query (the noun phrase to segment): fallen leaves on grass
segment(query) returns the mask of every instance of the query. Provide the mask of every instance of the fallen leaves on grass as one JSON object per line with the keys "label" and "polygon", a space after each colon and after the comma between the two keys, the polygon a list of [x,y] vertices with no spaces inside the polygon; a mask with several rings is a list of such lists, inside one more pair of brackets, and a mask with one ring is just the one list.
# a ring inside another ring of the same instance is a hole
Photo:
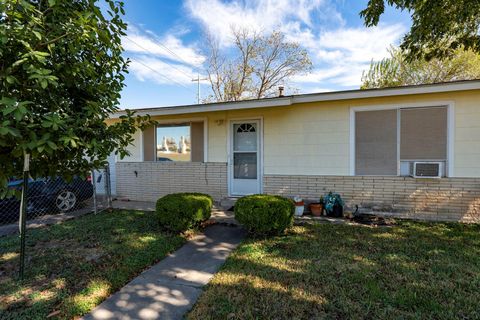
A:
{"label": "fallen leaves on grass", "polygon": [[0,238],[0,284],[0,319],[25,319],[53,317],[68,318],[84,314],[139,273],[177,248],[185,241],[185,237],[163,232],[150,213],[134,211],[119,210],[95,215],[89,215],[45,228],[29,230],[27,234],[26,281],[17,282],[18,268],[18,236]]}
{"label": "fallen leaves on grass", "polygon": [[188,316],[189,319],[315,319],[319,318],[338,319],[366,318],[383,319],[387,318],[472,319],[480,318],[480,291],[480,225],[465,225],[453,223],[426,223],[398,221],[398,225],[387,228],[366,228],[362,226],[327,224],[306,224],[291,228],[286,235],[265,239],[249,239],[236,249],[208,286]]}

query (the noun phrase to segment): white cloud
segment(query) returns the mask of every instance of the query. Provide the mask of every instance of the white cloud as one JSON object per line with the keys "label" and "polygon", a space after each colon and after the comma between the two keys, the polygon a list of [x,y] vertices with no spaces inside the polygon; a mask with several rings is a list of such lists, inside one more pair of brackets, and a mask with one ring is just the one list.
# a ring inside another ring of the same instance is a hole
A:
{"label": "white cloud", "polygon": [[308,49],[315,49],[317,45],[317,40],[315,35],[312,29],[308,28],[302,28],[300,21],[291,21],[282,25],[281,30],[285,35],[287,41],[296,42],[300,43],[304,47]]}
{"label": "white cloud", "polygon": [[335,21],[337,25],[343,25],[344,21],[328,0],[286,0],[266,1],[258,0],[246,1],[236,0],[228,2],[223,2],[219,0],[186,0],[185,6],[192,17],[197,20],[212,34],[217,38],[221,46],[228,46],[233,42],[230,33],[230,27],[244,28],[250,30],[269,32],[276,29],[279,29],[288,34],[289,27],[298,28],[288,22],[295,21],[305,26],[313,27],[313,19]]}
{"label": "white cloud", "polygon": [[196,72],[191,68],[184,65],[174,65],[168,64],[158,58],[142,55],[138,55],[131,58],[129,69],[135,76],[135,77],[141,81],[152,81],[158,84],[165,84],[176,85],[180,84],[185,85],[192,85],[192,75]]}
{"label": "white cloud", "polygon": [[[338,59],[337,53],[342,52],[343,57],[353,62],[362,62],[381,59],[387,55],[387,50],[390,45],[398,41],[399,39],[406,31],[403,25],[396,24],[387,26],[383,25],[367,29],[365,28],[345,28],[332,31],[326,31],[319,36],[318,43],[319,47],[324,50],[324,56],[319,57],[328,60],[331,58]],[[336,53],[333,57],[329,56],[332,52]]]}
{"label": "white cloud", "polygon": [[294,82],[299,83],[316,83],[328,81],[339,86],[347,87],[360,86],[362,71],[368,69],[369,65],[372,60],[377,61],[387,56],[389,46],[398,42],[406,30],[404,26],[400,24],[393,25],[382,25],[372,28],[344,28],[327,31],[320,33],[317,39],[306,42],[310,54],[317,67],[311,74],[295,77]]}
{"label": "white cloud", "polygon": [[175,34],[171,33],[165,35],[161,37],[150,31],[142,31],[138,28],[134,26],[129,26],[127,36],[122,39],[122,44],[125,50],[130,53],[138,53],[151,55],[158,58],[162,58],[177,62],[178,63],[196,66],[204,64],[205,58],[198,49],[192,46],[185,45]]}
{"label": "white cloud", "polygon": [[330,92],[334,91],[334,90],[330,88],[320,87],[306,87],[302,92],[303,94],[312,93],[323,93]]}
{"label": "white cloud", "polygon": [[122,37],[122,43],[127,55],[131,61],[129,69],[134,76],[141,81],[152,81],[158,84],[175,84],[192,85],[191,79],[196,76],[199,67],[201,67],[206,58],[202,55],[198,49],[191,45],[187,45],[178,37],[189,31],[185,29],[179,29],[171,31],[162,36],[158,36],[154,32],[147,30],[143,30],[133,25],[130,25],[126,37]]}
{"label": "white cloud", "polygon": [[364,70],[368,69],[369,64],[355,64],[357,65],[352,64],[349,70],[343,73],[338,76],[329,79],[329,82],[345,87],[354,87],[358,88],[361,84],[361,77]]}
{"label": "white cloud", "polygon": [[[285,35],[287,40],[299,42],[309,53],[314,65],[313,73],[294,77],[292,85],[300,88],[300,93],[330,87],[343,88],[360,86],[362,71],[367,69],[371,60],[377,61],[387,56],[389,46],[398,42],[407,29],[401,24],[384,24],[374,28],[354,27],[347,27],[342,15],[337,11],[333,0],[235,0],[228,1],[213,0],[185,0],[185,7],[191,17],[216,37],[222,47],[232,46],[231,27],[239,27],[257,31],[269,32],[280,29]],[[142,81],[153,81],[160,84],[171,84],[172,80],[185,85],[192,85],[191,80],[207,60],[195,44],[187,44],[183,39],[191,31],[181,23],[161,35],[134,25],[129,25],[128,36],[121,39],[127,54],[132,60],[130,68],[132,74]]]}
{"label": "white cloud", "polygon": [[331,66],[322,68],[318,68],[314,69],[311,73],[305,75],[301,75],[293,77],[293,82],[298,83],[320,83],[325,80],[333,78],[341,75],[349,70],[347,66],[343,65],[339,65],[335,66]]}
{"label": "white cloud", "polygon": [[346,27],[346,23],[342,16],[337,10],[332,0],[279,0],[275,1],[261,0],[234,0],[225,2],[220,0],[186,0],[185,6],[191,16],[198,21],[206,29],[217,38],[221,46],[226,47],[232,45],[232,38],[230,32],[231,27],[239,27],[251,30],[270,32],[274,30],[280,30],[285,34],[287,40],[299,42],[309,53],[315,67],[311,74],[295,77],[294,84],[302,84],[302,92],[313,87],[325,87],[327,81],[331,86],[344,87],[360,86],[362,71],[367,69],[371,60],[380,60],[388,55],[387,50],[389,46],[398,42],[407,29],[402,24],[382,25],[373,28],[355,27]]}

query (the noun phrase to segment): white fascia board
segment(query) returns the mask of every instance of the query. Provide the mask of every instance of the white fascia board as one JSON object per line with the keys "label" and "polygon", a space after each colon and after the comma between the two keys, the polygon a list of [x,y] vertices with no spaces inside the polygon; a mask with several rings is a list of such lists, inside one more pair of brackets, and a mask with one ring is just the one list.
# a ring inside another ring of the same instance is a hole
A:
{"label": "white fascia board", "polygon": [[326,101],[344,100],[383,97],[410,95],[421,94],[438,93],[469,90],[476,90],[480,89],[480,81],[474,81],[476,82],[456,83],[447,83],[435,85],[412,87],[363,90],[359,90],[348,92],[340,92],[322,93],[318,94],[293,96],[293,103],[302,103]]}
{"label": "white fascia board", "polygon": [[[149,114],[151,116],[184,114],[208,112],[222,111],[246,109],[262,108],[269,107],[288,106],[292,104],[291,97],[285,97],[284,98],[248,101],[233,102],[227,103],[205,104],[188,106],[168,107],[163,107],[144,109],[131,109],[138,115],[145,115]],[[112,114],[112,118],[117,118],[122,115],[126,115],[124,111],[120,111]]]}

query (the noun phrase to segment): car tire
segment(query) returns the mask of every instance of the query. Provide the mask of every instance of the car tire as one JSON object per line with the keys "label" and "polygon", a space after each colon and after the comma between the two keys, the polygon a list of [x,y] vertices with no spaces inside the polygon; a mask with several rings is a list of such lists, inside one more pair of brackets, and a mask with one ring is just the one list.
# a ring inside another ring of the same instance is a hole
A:
{"label": "car tire", "polygon": [[67,212],[72,210],[77,204],[77,196],[73,191],[66,189],[64,189],[57,193],[57,194],[55,198],[55,207],[61,212]]}

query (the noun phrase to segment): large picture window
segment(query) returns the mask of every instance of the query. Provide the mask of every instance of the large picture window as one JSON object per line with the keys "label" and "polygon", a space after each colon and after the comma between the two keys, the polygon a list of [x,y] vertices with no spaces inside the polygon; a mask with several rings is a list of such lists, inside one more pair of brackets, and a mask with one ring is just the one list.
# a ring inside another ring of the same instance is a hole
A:
{"label": "large picture window", "polygon": [[144,161],[173,162],[173,161],[184,162],[192,161],[193,162],[203,162],[205,157],[204,153],[205,149],[204,142],[204,121],[195,121],[193,122],[168,123],[150,127],[143,131],[143,157]]}
{"label": "large picture window", "polygon": [[189,123],[183,123],[185,124],[158,125],[156,129],[156,161],[191,161],[191,127]]}
{"label": "large picture window", "polygon": [[414,162],[440,162],[442,170],[441,175],[446,175],[445,171],[447,160],[447,126],[448,109],[445,105],[437,107],[422,107],[367,111],[355,111],[355,175],[411,175]]}

